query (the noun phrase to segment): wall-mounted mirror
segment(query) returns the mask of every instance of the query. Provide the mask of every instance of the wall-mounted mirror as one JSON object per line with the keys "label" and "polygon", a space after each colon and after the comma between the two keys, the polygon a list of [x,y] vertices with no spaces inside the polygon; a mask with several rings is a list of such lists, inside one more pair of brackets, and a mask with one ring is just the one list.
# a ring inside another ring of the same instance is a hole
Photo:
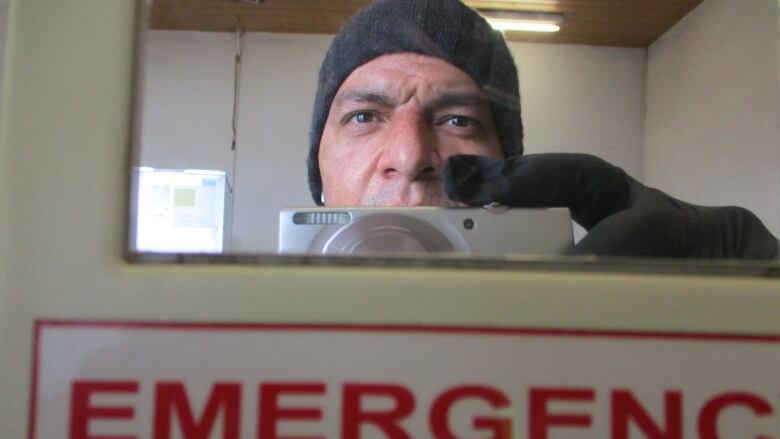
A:
{"label": "wall-mounted mirror", "polygon": [[[621,168],[642,183],[697,205],[740,205],[752,211],[775,236],[780,235],[780,184],[778,38],[778,6],[775,0],[703,0],[560,1],[464,1],[483,13],[512,13],[555,22],[561,30],[549,33],[503,31],[518,70],[525,153],[588,153]],[[367,1],[211,0],[147,0],[143,17],[134,151],[130,249],[138,252],[254,254],[275,254],[279,248],[280,210],[315,207],[306,176],[310,126],[320,66],[337,30]],[[314,220],[336,227],[357,217],[311,216],[305,209],[289,212],[289,224],[300,225]],[[498,249],[511,230],[506,229],[489,237]],[[458,215],[446,226],[469,230],[469,223]],[[538,217],[528,221],[548,224],[555,219]],[[418,227],[401,222],[391,225],[397,229]],[[449,119],[446,124],[462,125],[464,119]],[[342,235],[344,249],[355,244]],[[349,114],[364,121],[376,116]],[[585,233],[575,227],[575,240]]]}

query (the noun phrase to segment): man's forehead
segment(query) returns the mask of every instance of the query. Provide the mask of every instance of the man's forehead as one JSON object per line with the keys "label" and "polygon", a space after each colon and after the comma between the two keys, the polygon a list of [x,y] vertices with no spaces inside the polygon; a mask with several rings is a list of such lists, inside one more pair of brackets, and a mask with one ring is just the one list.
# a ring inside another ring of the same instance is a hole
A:
{"label": "man's forehead", "polygon": [[336,102],[346,98],[351,98],[371,92],[388,96],[400,97],[399,95],[412,92],[429,93],[439,93],[457,91],[477,94],[482,93],[480,88],[468,74],[454,66],[441,59],[425,55],[404,52],[395,54],[383,55],[368,62],[355,69],[343,82],[336,95]]}

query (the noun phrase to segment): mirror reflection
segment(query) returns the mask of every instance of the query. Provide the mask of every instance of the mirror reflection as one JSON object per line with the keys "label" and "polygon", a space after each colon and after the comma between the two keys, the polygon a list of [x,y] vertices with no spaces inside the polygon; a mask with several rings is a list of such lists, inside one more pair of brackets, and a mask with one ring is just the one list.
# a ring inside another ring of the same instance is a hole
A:
{"label": "mirror reflection", "polygon": [[[130,246],[139,251],[257,253],[323,251],[327,253],[456,251],[475,255],[507,253],[758,259],[776,258],[780,216],[778,128],[778,6],[773,0],[739,1],[568,2],[389,0],[374,3],[333,36],[365,2],[189,1],[154,0],[147,5],[149,28],[144,31],[141,91],[134,169],[137,182],[134,235]],[[559,27],[558,33],[497,32],[483,18],[512,19]],[[371,208],[387,208],[380,221]],[[572,248],[571,218],[576,222]]]}

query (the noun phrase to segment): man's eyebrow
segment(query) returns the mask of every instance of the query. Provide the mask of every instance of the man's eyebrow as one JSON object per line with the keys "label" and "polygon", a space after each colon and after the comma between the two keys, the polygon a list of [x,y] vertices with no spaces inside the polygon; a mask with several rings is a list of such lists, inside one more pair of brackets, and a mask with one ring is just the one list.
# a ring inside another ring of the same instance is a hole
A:
{"label": "man's eyebrow", "polygon": [[373,89],[356,89],[347,91],[337,96],[334,100],[333,105],[338,106],[346,102],[374,103],[383,106],[393,106],[393,101],[389,96],[380,91]]}
{"label": "man's eyebrow", "polygon": [[451,107],[467,106],[485,109],[489,109],[490,99],[483,94],[472,92],[446,92],[433,98],[425,106],[428,111]]}
{"label": "man's eyebrow", "polygon": [[[490,99],[482,93],[472,92],[446,92],[436,96],[425,105],[426,110],[431,111],[451,107],[465,106],[476,107],[482,109],[489,109]],[[334,98],[333,105],[337,107],[347,102],[373,103],[382,106],[390,107],[396,104],[391,97],[379,90],[373,89],[357,89],[347,91]]]}

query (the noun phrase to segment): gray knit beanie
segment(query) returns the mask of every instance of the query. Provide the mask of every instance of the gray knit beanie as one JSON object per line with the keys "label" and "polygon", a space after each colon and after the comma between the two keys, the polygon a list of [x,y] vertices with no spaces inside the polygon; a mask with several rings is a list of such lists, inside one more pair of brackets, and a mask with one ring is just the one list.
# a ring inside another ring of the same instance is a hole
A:
{"label": "gray knit beanie", "polygon": [[321,66],[311,125],[308,164],[309,187],[314,201],[321,205],[322,184],[318,158],[321,138],[333,99],[342,82],[358,67],[382,55],[403,52],[412,52],[440,58],[457,67],[469,75],[490,98],[492,111],[499,137],[506,157],[522,154],[523,127],[521,123],[517,70],[501,33],[493,30],[483,18],[458,0],[378,0],[359,11],[337,34]]}

